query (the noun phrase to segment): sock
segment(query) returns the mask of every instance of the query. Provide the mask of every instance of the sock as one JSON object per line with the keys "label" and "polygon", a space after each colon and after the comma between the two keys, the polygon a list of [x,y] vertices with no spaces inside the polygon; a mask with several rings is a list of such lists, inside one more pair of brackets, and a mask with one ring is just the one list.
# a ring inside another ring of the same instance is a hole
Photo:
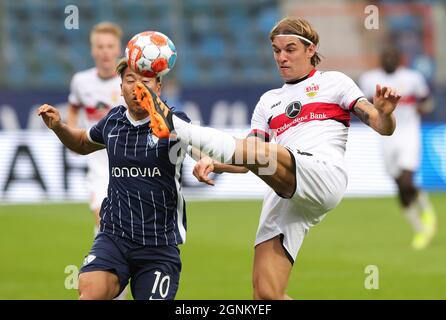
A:
{"label": "sock", "polygon": [[224,163],[230,163],[234,154],[236,145],[235,139],[231,135],[215,129],[207,127],[202,127],[188,123],[173,115],[172,118],[174,126],[174,130],[179,140],[198,149],[203,153],[215,160]]}
{"label": "sock", "polygon": [[431,210],[432,208],[432,206],[426,193],[422,191],[419,191],[416,201],[421,211],[421,212],[425,212],[427,210]]}
{"label": "sock", "polygon": [[417,203],[412,203],[409,207],[405,208],[403,208],[403,213],[411,225],[413,229],[416,233],[418,232],[422,232],[423,230],[423,226],[420,217],[419,210],[416,204]]}
{"label": "sock", "polygon": [[115,298],[112,300],[127,300],[128,288],[128,286],[126,286],[122,292]]}

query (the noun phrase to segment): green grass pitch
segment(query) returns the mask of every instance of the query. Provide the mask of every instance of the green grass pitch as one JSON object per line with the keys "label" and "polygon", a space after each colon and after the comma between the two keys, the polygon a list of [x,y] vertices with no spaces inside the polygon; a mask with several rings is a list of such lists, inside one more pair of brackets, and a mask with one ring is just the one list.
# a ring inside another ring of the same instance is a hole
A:
{"label": "green grass pitch", "polygon": [[[288,292],[293,297],[299,299],[446,299],[446,257],[444,253],[446,244],[446,195],[434,194],[430,196],[438,214],[439,230],[430,247],[420,252],[413,251],[410,246],[412,235],[410,228],[399,212],[395,198],[344,199],[338,207],[327,215],[324,221],[310,231],[304,242],[290,278]],[[0,257],[0,299],[77,299],[77,290],[64,288],[72,272],[64,273],[67,266],[79,267],[92,242],[93,220],[86,204],[44,204],[40,205],[12,205],[0,206]],[[252,299],[251,278],[253,246],[261,205],[261,201],[223,201],[219,202],[190,202],[187,207],[188,223],[187,243],[181,246],[183,266],[177,299]],[[364,285],[367,275],[364,269],[369,265],[376,265],[379,271],[379,289],[366,289]]]}

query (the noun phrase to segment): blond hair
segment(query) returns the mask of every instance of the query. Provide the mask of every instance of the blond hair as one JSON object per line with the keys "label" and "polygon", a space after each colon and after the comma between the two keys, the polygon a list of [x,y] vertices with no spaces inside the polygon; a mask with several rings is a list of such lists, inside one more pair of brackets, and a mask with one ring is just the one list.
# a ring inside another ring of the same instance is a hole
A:
{"label": "blond hair", "polygon": [[123,34],[122,30],[120,26],[114,23],[105,21],[97,24],[93,27],[90,33],[90,42],[94,34],[103,33],[108,33],[114,35],[117,39],[121,41],[122,35]]}
{"label": "blond hair", "polygon": [[[317,46],[319,42],[319,36],[318,34],[307,20],[301,18],[291,17],[286,17],[279,21],[272,29],[269,35],[271,41],[273,41],[276,36],[280,34],[292,34],[297,35],[303,37],[307,39]],[[321,59],[318,53],[316,51],[311,59],[311,63],[314,67],[320,63]],[[310,44],[304,41],[305,40],[300,40],[307,48]]]}

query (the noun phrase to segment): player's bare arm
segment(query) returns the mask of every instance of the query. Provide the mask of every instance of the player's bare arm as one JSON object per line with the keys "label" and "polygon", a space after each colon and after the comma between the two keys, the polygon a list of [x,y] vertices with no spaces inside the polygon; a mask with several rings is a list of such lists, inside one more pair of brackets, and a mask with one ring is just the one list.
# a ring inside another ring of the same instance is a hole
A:
{"label": "player's bare arm", "polygon": [[38,116],[41,116],[44,122],[49,129],[53,130],[60,140],[66,147],[75,152],[79,154],[85,155],[104,148],[103,145],[93,143],[88,139],[86,129],[75,129],[71,128],[62,122],[59,111],[54,107],[47,104],[43,104],[38,108],[37,112]]}
{"label": "player's bare arm", "polygon": [[432,112],[434,108],[434,104],[432,98],[428,97],[427,97],[420,99],[417,105],[417,111],[420,115],[424,115],[428,114]]}
{"label": "player's bare arm", "polygon": [[382,87],[377,84],[375,95],[373,98],[373,104],[365,99],[358,100],[353,109],[353,113],[364,123],[369,126],[382,135],[392,135],[395,129],[396,123],[393,113],[401,96],[397,93],[395,89],[388,87]]}
{"label": "player's bare arm", "polygon": [[193,170],[193,174],[199,182],[202,182],[212,186],[215,185],[214,180],[209,178],[209,174],[212,172],[219,174],[226,172],[227,173],[246,173],[249,171],[246,167],[235,166],[218,162],[200,152],[197,148],[192,147],[189,153],[193,159],[197,161],[197,162]]}

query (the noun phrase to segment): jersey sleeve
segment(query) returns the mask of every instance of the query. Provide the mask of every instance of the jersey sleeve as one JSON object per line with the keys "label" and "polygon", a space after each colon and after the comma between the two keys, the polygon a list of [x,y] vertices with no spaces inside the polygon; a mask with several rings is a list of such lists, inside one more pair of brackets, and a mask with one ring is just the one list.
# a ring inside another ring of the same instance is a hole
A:
{"label": "jersey sleeve", "polygon": [[184,121],[188,122],[189,124],[191,121],[188,116],[184,112],[180,111],[174,111],[173,114]]}
{"label": "jersey sleeve", "polygon": [[337,72],[337,77],[340,77],[337,81],[339,88],[338,90],[339,94],[338,99],[339,97],[339,105],[345,110],[351,110],[359,99],[366,97],[362,91],[351,78],[342,73]]}
{"label": "jersey sleeve", "polygon": [[266,112],[265,108],[266,108],[264,103],[262,103],[262,99],[260,99],[255,108],[251,120],[251,130],[248,136],[256,136],[261,138],[267,142],[271,140],[272,136],[272,132],[269,126],[269,122],[270,120]]}
{"label": "jersey sleeve", "polygon": [[422,100],[427,98],[430,94],[430,90],[423,75],[418,72],[414,72],[414,81],[415,95],[418,100]]}
{"label": "jersey sleeve", "polygon": [[80,96],[78,82],[78,77],[75,75],[74,75],[70,83],[70,92],[68,98],[68,102],[75,107],[79,107],[78,108],[82,106],[82,102]]}

